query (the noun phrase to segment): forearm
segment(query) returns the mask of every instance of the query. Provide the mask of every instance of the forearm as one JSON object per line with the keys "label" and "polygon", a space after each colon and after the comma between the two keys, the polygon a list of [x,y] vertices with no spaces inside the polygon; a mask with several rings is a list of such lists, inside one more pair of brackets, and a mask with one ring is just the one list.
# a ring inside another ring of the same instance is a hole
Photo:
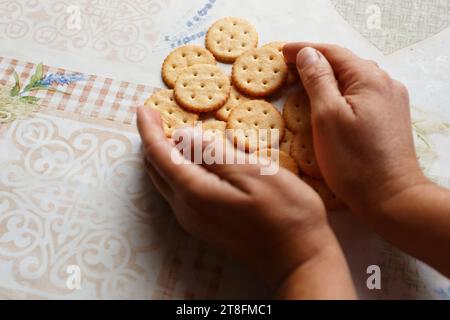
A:
{"label": "forearm", "polygon": [[330,236],[334,240],[317,255],[294,270],[283,282],[276,294],[276,299],[301,300],[336,300],[345,299],[352,300],[357,298],[353,283],[347,263],[343,253],[336,239],[330,230]]}
{"label": "forearm", "polygon": [[416,257],[432,266],[447,276],[450,276],[450,191],[440,187],[428,181],[408,188],[394,196],[386,202],[382,203],[367,215],[367,220],[379,234],[392,243],[409,254]]}

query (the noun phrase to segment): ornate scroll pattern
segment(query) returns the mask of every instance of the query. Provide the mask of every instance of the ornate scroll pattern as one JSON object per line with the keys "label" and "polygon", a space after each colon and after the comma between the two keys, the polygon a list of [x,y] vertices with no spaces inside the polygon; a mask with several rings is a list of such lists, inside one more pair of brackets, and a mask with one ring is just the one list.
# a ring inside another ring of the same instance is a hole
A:
{"label": "ornate scroll pattern", "polygon": [[67,266],[76,265],[81,269],[83,297],[88,291],[95,294],[92,298],[151,298],[151,277],[157,273],[150,270],[151,265],[139,261],[150,253],[161,249],[160,244],[172,219],[168,209],[148,183],[143,170],[138,149],[127,135],[85,127],[63,135],[58,124],[60,119],[39,115],[33,118],[11,124],[0,143],[10,143],[8,150],[17,154],[19,159],[2,164],[0,175],[0,262],[9,260],[12,280],[16,286],[41,291],[44,297],[67,295],[72,293],[66,286]]}
{"label": "ornate scroll pattern", "polygon": [[[27,37],[38,44],[55,49],[65,51],[80,51],[86,49],[94,50],[100,58],[124,62],[140,62],[146,58],[152,46],[159,36],[153,19],[170,0],[137,0],[110,1],[94,0],[63,1],[45,0],[0,0],[0,37],[13,40]],[[67,9],[74,5],[79,11],[80,27],[69,27],[72,13]]]}

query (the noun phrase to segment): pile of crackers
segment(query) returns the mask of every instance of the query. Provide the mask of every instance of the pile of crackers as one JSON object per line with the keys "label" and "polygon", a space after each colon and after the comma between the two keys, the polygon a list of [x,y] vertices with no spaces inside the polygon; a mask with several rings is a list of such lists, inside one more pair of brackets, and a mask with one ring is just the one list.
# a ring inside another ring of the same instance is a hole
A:
{"label": "pile of crackers", "polygon": [[[291,66],[286,63],[283,54],[284,42],[273,42],[258,48],[258,33],[250,23],[240,18],[228,17],[218,21],[211,26],[206,35],[205,48],[199,46],[189,45],[176,49],[167,56],[162,67],[162,79],[169,89],[157,91],[147,100],[146,105],[160,111],[166,135],[169,139],[177,128],[197,125],[200,120],[204,131],[222,134],[237,147],[247,152],[266,157],[299,176],[319,193],[329,210],[341,209],[343,205],[330,190],[324,182],[315,157],[312,130],[310,103],[307,95],[302,86],[295,66]],[[270,102],[274,96],[280,96],[295,86],[295,91],[289,94],[284,105],[283,114]],[[259,135],[262,130],[279,133],[279,144],[272,146],[270,137]],[[231,78],[217,65],[217,61],[232,64]],[[265,146],[263,151],[259,146]]]}

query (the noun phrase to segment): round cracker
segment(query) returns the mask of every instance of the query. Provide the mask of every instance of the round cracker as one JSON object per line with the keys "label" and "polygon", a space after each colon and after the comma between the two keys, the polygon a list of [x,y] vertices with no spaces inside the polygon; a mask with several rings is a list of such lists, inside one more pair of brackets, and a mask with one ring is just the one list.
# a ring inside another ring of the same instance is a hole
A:
{"label": "round cracker", "polygon": [[323,180],[319,180],[304,176],[302,180],[317,192],[321,198],[324,203],[327,210],[332,211],[342,210],[346,208],[346,205],[337,197]]}
{"label": "round cracker", "polygon": [[215,65],[216,61],[213,55],[209,51],[202,47],[198,46],[191,45],[187,45],[179,48],[170,53],[166,58],[163,64],[162,71],[162,78],[165,83],[169,88],[173,88],[177,79],[181,72],[183,72],[185,68],[198,64],[208,64]]}
{"label": "round cracker", "polygon": [[215,115],[217,119],[224,121],[227,121],[230,113],[231,113],[232,109],[239,105],[248,101],[252,99],[248,97],[241,93],[232,86],[229,98],[225,105],[218,110],[217,111]]}
{"label": "round cracker", "polygon": [[295,134],[290,130],[286,128],[283,140],[281,141],[280,150],[290,154],[292,142],[295,136]]}
{"label": "round cracker", "polygon": [[177,102],[184,108],[190,111],[202,113],[214,111],[222,107],[228,99],[231,88],[229,77],[217,66],[205,64],[195,65],[185,69],[179,76],[176,82],[174,91]]}
{"label": "round cracker", "polygon": [[281,151],[277,149],[263,149],[256,152],[255,155],[259,157],[259,158],[268,159],[272,162],[279,165],[279,166],[288,170],[296,175],[299,175],[299,169],[296,162],[295,161],[289,154],[283,151]]}
{"label": "round cracker", "polygon": [[219,136],[223,138],[225,138],[225,134],[227,123],[223,121],[214,120],[210,120],[202,123],[202,130],[206,133],[210,133],[214,135],[215,136]]}
{"label": "round cracker", "polygon": [[[286,81],[286,86],[290,86],[299,81],[300,77],[296,67],[294,64],[288,64],[288,73]],[[284,47],[286,44],[286,42],[271,42],[261,47],[264,48],[271,48],[277,50],[279,53],[283,58],[284,60],[284,55],[283,51]]]}
{"label": "round cracker", "polygon": [[287,78],[288,68],[283,58],[276,50],[269,48],[261,48],[257,49],[248,50],[235,61],[232,72],[232,80],[237,89],[246,94],[253,97],[263,97],[271,95],[283,86]]}
{"label": "round cracker", "polygon": [[[283,139],[285,127],[284,121],[279,111],[271,104],[265,101],[259,100],[252,100],[236,107],[232,110],[227,123],[227,130],[232,130],[227,132],[230,136],[231,141],[239,148],[245,148],[246,151],[253,152],[261,148],[271,148],[273,144],[271,140],[275,138],[276,133],[279,139],[278,143]],[[266,132],[259,131],[266,130]]]}
{"label": "round cracker", "polygon": [[194,126],[198,119],[198,115],[187,111],[181,108],[176,102],[174,98],[174,94],[173,90],[159,90],[152,95],[145,103],[145,106],[151,107],[155,109],[160,112],[163,123],[164,131],[167,137],[171,138],[174,131],[179,128],[189,126]]}
{"label": "round cracker", "polygon": [[321,179],[322,175],[316,159],[314,148],[312,130],[297,134],[292,142],[290,155],[294,158],[302,172],[309,176],[313,178]]}
{"label": "round cracker", "polygon": [[242,19],[233,17],[229,17],[219,20],[211,26],[206,35],[205,44],[206,48],[211,51],[218,61],[228,63],[232,63],[243,53],[248,50],[257,47],[258,43],[258,35],[256,29],[248,22]]}
{"label": "round cracker", "polygon": [[288,97],[284,105],[283,112],[283,116],[285,120],[287,127],[296,134],[312,130],[311,112],[310,101],[306,92],[302,89],[298,89]]}

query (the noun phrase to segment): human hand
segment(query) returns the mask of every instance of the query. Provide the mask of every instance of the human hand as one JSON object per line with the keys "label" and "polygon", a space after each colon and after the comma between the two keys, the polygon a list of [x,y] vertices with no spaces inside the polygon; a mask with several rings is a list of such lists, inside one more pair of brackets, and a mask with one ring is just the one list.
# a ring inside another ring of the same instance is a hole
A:
{"label": "human hand", "polygon": [[[355,297],[345,261],[336,239],[328,224],[324,205],[316,193],[293,174],[283,169],[273,176],[261,176],[259,165],[197,165],[191,162],[176,165],[171,156],[174,146],[165,137],[158,112],[146,107],[138,109],[138,126],[143,142],[146,159],[146,167],[153,183],[171,206],[181,226],[192,235],[226,251],[244,262],[274,288],[283,288],[282,297],[293,297],[292,291],[299,284],[293,280],[302,277],[316,279],[315,285],[321,281],[310,275],[318,270],[330,269],[327,275],[320,275],[321,279],[333,276],[335,277],[326,284],[330,297]],[[323,290],[303,289],[303,297],[318,297],[319,293],[326,297]],[[341,282],[332,287],[337,275],[337,279],[345,279],[347,287]],[[307,282],[312,280],[307,279],[300,283],[308,288]],[[306,269],[311,270],[305,277]]]}
{"label": "human hand", "polygon": [[372,212],[381,212],[380,208],[393,197],[410,187],[427,182],[419,166],[414,148],[408,93],[404,85],[394,80],[374,62],[361,59],[348,50],[334,45],[303,43],[287,44],[283,50],[287,62],[296,64],[304,86],[311,102],[313,129],[316,157],[325,180],[337,195],[355,212],[366,218],[371,218],[367,215]]}

